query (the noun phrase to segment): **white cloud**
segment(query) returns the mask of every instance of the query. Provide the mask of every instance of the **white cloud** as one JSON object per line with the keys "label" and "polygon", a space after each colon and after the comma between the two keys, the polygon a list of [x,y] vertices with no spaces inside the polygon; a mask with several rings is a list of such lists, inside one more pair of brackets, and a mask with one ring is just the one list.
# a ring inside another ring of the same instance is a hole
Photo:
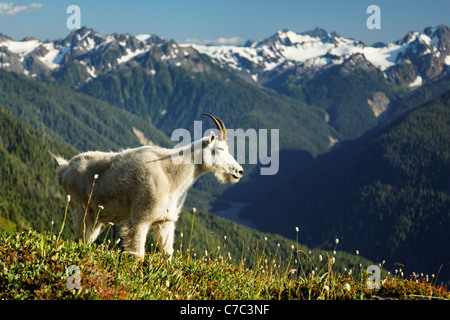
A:
{"label": "white cloud", "polygon": [[205,39],[189,38],[185,39],[186,44],[187,43],[191,43],[201,45],[211,45],[215,44],[226,45],[234,45],[243,43],[244,41],[242,38],[238,37],[233,37],[227,38],[221,37],[217,39]]}
{"label": "white cloud", "polygon": [[11,16],[16,15],[22,12],[28,12],[42,7],[42,3],[33,3],[29,5],[18,6],[14,6],[13,2],[6,3],[2,2],[0,2],[0,16],[5,16],[9,15]]}
{"label": "white cloud", "polygon": [[217,42],[220,44],[238,44],[243,42],[244,41],[243,39],[239,37],[236,37],[226,38],[221,37],[217,39]]}

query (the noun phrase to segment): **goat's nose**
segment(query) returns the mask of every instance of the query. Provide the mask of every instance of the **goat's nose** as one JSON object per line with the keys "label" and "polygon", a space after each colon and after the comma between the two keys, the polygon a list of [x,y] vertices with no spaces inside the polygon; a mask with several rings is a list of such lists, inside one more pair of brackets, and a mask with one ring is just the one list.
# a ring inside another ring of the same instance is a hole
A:
{"label": "goat's nose", "polygon": [[245,170],[242,169],[237,172],[242,176],[243,176],[243,171]]}

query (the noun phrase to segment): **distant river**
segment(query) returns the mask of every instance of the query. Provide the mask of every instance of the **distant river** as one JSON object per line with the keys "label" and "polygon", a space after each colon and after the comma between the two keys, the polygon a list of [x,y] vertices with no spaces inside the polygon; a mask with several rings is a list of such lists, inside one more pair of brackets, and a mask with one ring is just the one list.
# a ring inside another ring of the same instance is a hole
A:
{"label": "distant river", "polygon": [[215,212],[215,214],[219,216],[233,221],[237,223],[248,227],[253,229],[257,229],[256,225],[250,220],[241,218],[239,217],[239,213],[241,209],[248,205],[248,203],[243,203],[231,201],[227,202],[232,205],[231,206],[231,207],[226,209]]}

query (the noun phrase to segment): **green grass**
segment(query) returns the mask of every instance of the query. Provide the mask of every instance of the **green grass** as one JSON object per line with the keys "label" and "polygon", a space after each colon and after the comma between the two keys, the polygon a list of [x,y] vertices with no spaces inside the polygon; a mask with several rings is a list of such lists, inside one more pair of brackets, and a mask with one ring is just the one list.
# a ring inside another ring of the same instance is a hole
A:
{"label": "green grass", "polygon": [[7,232],[8,233],[13,233],[16,228],[16,224],[6,219],[1,216],[0,217],[0,230],[3,230]]}
{"label": "green grass", "polygon": [[[188,254],[182,247],[175,252],[171,261],[152,246],[142,262],[122,251],[117,243],[105,240],[98,244],[88,245],[84,243],[58,239],[57,233],[48,232],[41,234],[31,228],[11,235],[0,233],[0,299],[93,299],[97,300],[120,299],[190,299],[222,300],[235,299],[239,300],[252,299],[349,299],[353,300],[386,298],[401,299],[434,298],[438,297],[450,299],[450,293],[443,287],[436,286],[431,277],[428,282],[423,276],[413,276],[407,279],[401,277],[401,270],[381,279],[381,290],[369,289],[366,284],[368,273],[352,271],[338,272],[333,269],[333,260],[340,254],[331,252],[320,261],[320,257],[314,257],[310,252],[299,252],[294,247],[289,258],[281,264],[276,255],[266,255],[269,249],[264,246],[251,257],[232,258],[226,251],[226,243],[218,244],[216,249],[208,252]],[[74,284],[77,277],[72,268],[79,268],[79,289]],[[243,261],[247,258],[254,262],[247,264]],[[311,272],[305,271],[310,266]],[[302,255],[308,259],[300,259]]]}

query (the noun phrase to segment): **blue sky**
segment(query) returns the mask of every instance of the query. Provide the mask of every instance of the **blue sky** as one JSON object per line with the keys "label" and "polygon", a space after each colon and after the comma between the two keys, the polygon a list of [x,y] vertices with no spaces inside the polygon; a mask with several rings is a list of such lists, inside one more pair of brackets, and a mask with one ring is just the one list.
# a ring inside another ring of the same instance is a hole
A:
{"label": "blue sky", "polygon": [[[155,34],[181,43],[190,38],[205,42],[215,41],[220,38],[231,41],[259,40],[269,36],[281,29],[290,29],[297,32],[311,30],[317,26],[369,44],[379,41],[390,42],[401,38],[410,30],[422,31],[426,26],[435,26],[441,24],[450,25],[450,0],[444,0],[404,0],[388,1],[344,0],[340,1],[324,0],[307,1],[295,0],[229,0],[225,1],[205,0],[130,0],[124,1],[112,0],[108,1],[92,0],[50,0],[18,1],[10,0],[6,2],[0,1],[0,32],[16,39],[21,39],[26,36],[31,36],[41,40],[63,38],[71,31],[66,28],[66,21],[69,16],[65,11],[70,4],[77,4],[81,10],[81,23],[101,33]],[[381,8],[381,30],[369,30],[366,26],[366,20],[370,15],[366,13],[367,7],[374,4]]]}

